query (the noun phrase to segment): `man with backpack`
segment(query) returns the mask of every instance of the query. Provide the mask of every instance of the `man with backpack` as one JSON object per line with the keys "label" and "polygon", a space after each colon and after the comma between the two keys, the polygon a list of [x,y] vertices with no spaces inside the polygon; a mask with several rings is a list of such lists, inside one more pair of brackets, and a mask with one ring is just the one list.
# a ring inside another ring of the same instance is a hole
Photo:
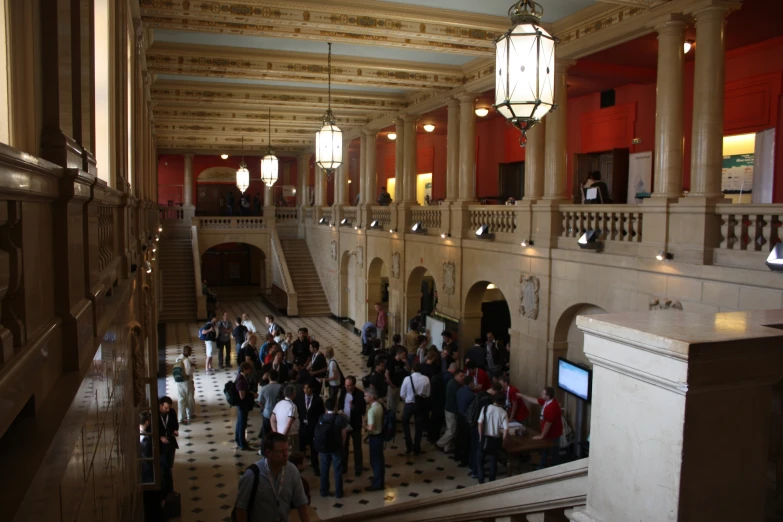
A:
{"label": "man with backpack", "polygon": [[490,464],[489,479],[490,483],[495,480],[497,471],[497,458],[508,432],[508,418],[504,408],[505,398],[502,393],[498,393],[493,396],[492,403],[482,409],[477,420],[477,424],[479,435],[479,447],[477,457],[478,468],[477,466],[479,484],[483,484],[485,476],[484,469],[484,461],[487,456]]}
{"label": "man with backpack", "polygon": [[288,462],[289,447],[287,439],[284,435],[273,433],[264,438],[263,445],[263,458],[248,468],[240,479],[232,519],[241,522],[260,522],[265,521],[288,522],[291,506],[297,509],[301,522],[310,522],[307,498],[304,491],[300,474],[295,464]]}
{"label": "man with backpack", "polygon": [[204,325],[204,326],[199,332],[199,339],[205,341],[206,351],[206,374],[211,376],[214,372],[212,364],[212,359],[215,348],[217,336],[217,321],[216,317],[212,317],[210,321]]}
{"label": "man with backpack", "polygon": [[180,424],[187,425],[195,416],[195,391],[193,374],[194,372],[194,366],[190,359],[192,352],[192,347],[186,344],[183,348],[182,354],[177,357],[172,370],[172,375],[174,380],[177,385],[179,396],[179,401],[178,420]]}
{"label": "man with backpack", "polygon": [[476,397],[468,409],[468,422],[470,426],[470,449],[469,458],[470,474],[471,478],[478,478],[478,467],[484,463],[478,463],[478,455],[480,443],[480,436],[478,426],[478,420],[482,410],[491,404],[495,396],[502,395],[502,386],[498,383],[494,383],[487,392],[479,391]]}
{"label": "man with backpack", "polygon": [[235,429],[235,440],[237,448],[242,451],[253,451],[254,449],[248,444],[245,432],[246,432],[248,416],[253,407],[254,400],[256,395],[251,389],[250,384],[250,380],[254,370],[253,365],[247,362],[240,363],[240,372],[234,383],[237,395],[235,399],[236,400],[237,418]]}
{"label": "man with backpack", "polygon": [[[428,418],[430,394],[430,380],[420,373],[420,363],[416,362],[413,366],[413,373],[403,381],[400,391],[400,396],[404,403],[402,422],[406,445],[406,454],[420,455],[421,451],[421,441],[424,428]],[[411,437],[410,428],[410,420],[412,416],[414,420],[415,432],[414,438]]]}
{"label": "man with backpack", "polygon": [[364,391],[356,387],[356,378],[350,375],[345,378],[344,385],[338,405],[341,412],[348,418],[351,429],[345,441],[343,457],[342,461],[343,473],[347,473],[348,461],[350,450],[351,440],[353,440],[354,460],[355,475],[360,476],[363,470],[362,439],[362,429],[363,419],[366,409],[365,397]]}
{"label": "man with backpack", "polygon": [[329,488],[330,484],[330,468],[334,463],[335,487],[335,498],[343,498],[342,459],[342,449],[350,429],[349,421],[346,416],[336,413],[335,409],[336,399],[328,398],[325,403],[326,412],[319,419],[316,427],[313,446],[320,456],[320,493],[322,497],[330,496]]}
{"label": "man with backpack", "polygon": [[378,401],[378,391],[373,387],[368,387],[365,392],[365,400],[368,406],[365,428],[368,435],[370,464],[373,471],[373,477],[371,485],[365,488],[366,491],[379,491],[384,489],[385,485],[385,463],[383,449],[384,451],[384,413],[382,405]]}

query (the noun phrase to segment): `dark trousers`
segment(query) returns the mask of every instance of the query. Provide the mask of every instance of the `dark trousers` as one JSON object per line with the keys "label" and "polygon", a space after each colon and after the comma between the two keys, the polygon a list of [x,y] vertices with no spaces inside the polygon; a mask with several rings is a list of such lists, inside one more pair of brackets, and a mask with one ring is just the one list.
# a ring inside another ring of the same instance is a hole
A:
{"label": "dark trousers", "polygon": [[235,429],[235,442],[238,448],[244,448],[248,445],[245,434],[249,412],[249,410],[245,410],[241,407],[237,407],[237,419]]}
{"label": "dark trousers", "polygon": [[484,469],[485,458],[489,458],[489,481],[493,481],[496,479],[498,454],[502,446],[502,438],[498,437],[493,437],[483,436],[480,442],[477,456],[478,480],[480,484],[484,483],[485,476]]}
{"label": "dark trousers", "polygon": [[371,467],[373,471],[373,476],[372,487],[377,488],[381,488],[385,486],[385,471],[384,448],[384,442],[383,435],[379,434],[380,435],[369,435],[369,454]]}
{"label": "dark trousers", "polygon": [[351,441],[353,441],[354,463],[354,468],[357,476],[363,471],[362,438],[362,434],[361,425],[352,426],[352,431],[348,432],[344,445],[342,463],[343,473],[347,472]]}
{"label": "dark trousers", "polygon": [[[403,429],[406,445],[406,450],[418,453],[421,451],[421,441],[424,428],[429,414],[425,408],[417,408],[416,403],[406,403],[403,410],[403,418],[402,416]],[[414,420],[414,438],[411,437],[410,428],[410,421],[412,416]]]}
{"label": "dark trousers", "polygon": [[173,479],[173,475],[172,471],[173,467],[176,449],[174,448],[172,442],[168,444],[161,444],[160,459],[162,478],[162,488],[161,492],[164,499],[174,488]]}
{"label": "dark trousers", "polygon": [[329,398],[335,401],[337,400],[341,387],[339,386],[340,385],[336,386],[329,385]]}
{"label": "dark trousers", "polygon": [[262,424],[261,429],[259,433],[259,437],[262,441],[270,433],[272,433],[271,420],[267,418],[262,415]]}
{"label": "dark trousers", "polygon": [[477,474],[477,467],[478,469],[477,459],[479,447],[479,435],[477,426],[472,426],[470,433],[469,460],[469,465],[470,469],[473,474]]}
{"label": "dark trousers", "polygon": [[[552,441],[554,445],[550,447],[541,451],[540,458],[539,469],[543,469],[549,466],[555,466],[559,464],[559,440],[556,439]],[[548,462],[551,456],[551,463]]]}
{"label": "dark trousers", "polygon": [[470,427],[464,415],[458,414],[457,415],[456,445],[455,454],[455,458],[463,465],[467,465],[470,460]]}
{"label": "dark trousers", "polygon": [[302,422],[300,429],[299,443],[301,452],[306,452],[307,448],[310,447],[310,452],[311,464],[314,470],[319,470],[320,468],[319,454],[314,445],[314,427],[311,429],[309,425]]}
{"label": "dark trousers", "polygon": [[429,421],[429,425],[427,427],[428,439],[434,446],[440,437],[442,429],[445,422],[445,409],[441,408],[433,408],[431,414]]}
{"label": "dark trousers", "polygon": [[225,364],[230,367],[231,359],[231,341],[222,341],[218,340],[216,343],[218,352],[218,362],[221,367],[224,365],[224,351],[225,353]]}
{"label": "dark trousers", "polygon": [[320,453],[320,493],[322,497],[328,497],[330,485],[330,469],[334,463],[335,485],[335,495],[337,499],[343,497],[343,484],[342,455],[340,451],[333,453]]}

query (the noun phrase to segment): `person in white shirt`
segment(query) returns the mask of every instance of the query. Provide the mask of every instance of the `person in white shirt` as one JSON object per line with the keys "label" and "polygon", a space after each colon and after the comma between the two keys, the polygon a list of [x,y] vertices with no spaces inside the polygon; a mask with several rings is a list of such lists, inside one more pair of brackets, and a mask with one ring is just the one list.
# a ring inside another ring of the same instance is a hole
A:
{"label": "person in white shirt", "polygon": [[274,322],[274,316],[268,314],[265,318],[265,324],[267,328],[268,333],[275,335],[275,330],[279,330],[280,329],[278,325]]}
{"label": "person in white shirt", "polygon": [[282,434],[288,437],[290,447],[299,448],[299,429],[300,425],[298,415],[298,410],[295,404],[296,388],[294,385],[287,385],[284,389],[284,399],[277,403],[272,413],[270,421],[273,432]]}
{"label": "person in white shirt", "polygon": [[178,422],[182,424],[187,425],[189,421],[195,418],[195,400],[194,371],[195,367],[190,358],[192,354],[192,346],[185,345],[181,354],[176,359],[177,362],[182,361],[183,369],[183,373],[186,378],[185,382],[176,382],[179,394]]}
{"label": "person in white shirt", "polygon": [[495,481],[497,470],[497,456],[502,447],[508,432],[508,417],[504,407],[506,398],[501,394],[493,396],[493,402],[480,411],[477,423],[479,435],[479,447],[477,459],[478,482],[484,484],[484,460],[487,456],[490,462],[489,481]]}
{"label": "person in white shirt", "polygon": [[245,314],[242,314],[242,324],[246,327],[248,331],[252,333],[256,333],[257,329],[253,323],[250,319],[247,313],[243,313]]}
{"label": "person in white shirt", "polygon": [[324,352],[324,354],[328,362],[327,378],[329,389],[329,398],[330,398],[336,401],[342,385],[343,383],[343,378],[338,363],[334,358],[334,349],[331,347],[327,347]]}
{"label": "person in white shirt", "polygon": [[[406,454],[420,455],[421,451],[421,440],[423,431],[428,420],[429,412],[430,382],[428,378],[420,373],[420,363],[416,362],[413,366],[413,373],[403,381],[400,391],[400,396],[404,403],[402,422],[406,445]],[[410,420],[413,415],[414,419],[415,433],[414,439],[411,438],[410,427]]]}

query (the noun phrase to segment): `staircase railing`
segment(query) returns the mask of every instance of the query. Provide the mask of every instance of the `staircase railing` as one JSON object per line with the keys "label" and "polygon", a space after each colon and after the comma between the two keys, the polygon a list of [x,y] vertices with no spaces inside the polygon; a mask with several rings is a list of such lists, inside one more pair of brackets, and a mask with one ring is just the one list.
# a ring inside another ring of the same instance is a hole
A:
{"label": "staircase railing", "polygon": [[272,274],[273,283],[277,284],[287,293],[287,316],[298,316],[298,303],[297,294],[294,287],[278,235],[277,231],[274,227],[270,229],[270,240],[273,259]]}
{"label": "staircase railing", "polygon": [[486,521],[521,515],[528,515],[569,509],[586,504],[588,459],[581,460],[485,484],[441,494],[433,497],[390,505],[381,508],[340,517],[340,522],[363,522],[369,520],[376,522],[402,522],[423,521],[434,522]]}
{"label": "staircase railing", "polygon": [[203,295],[201,286],[202,282],[200,256],[199,252],[198,229],[196,225],[192,225],[191,228],[191,243],[194,272],[195,293],[197,318],[200,319],[207,319],[207,296]]}

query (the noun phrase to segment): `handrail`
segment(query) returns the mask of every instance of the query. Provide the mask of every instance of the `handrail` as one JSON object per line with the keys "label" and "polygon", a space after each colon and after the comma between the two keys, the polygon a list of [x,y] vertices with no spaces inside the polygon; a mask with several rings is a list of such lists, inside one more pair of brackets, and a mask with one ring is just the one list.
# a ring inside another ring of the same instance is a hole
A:
{"label": "handrail", "polygon": [[[276,228],[272,227],[270,230],[270,240],[272,255],[274,260],[273,271],[273,283],[275,280],[275,275],[278,275],[283,288],[287,295],[287,316],[298,316],[298,299],[282,248]],[[275,267],[279,273],[275,273]]]}
{"label": "handrail", "polygon": [[774,246],[783,239],[781,231],[781,224],[783,220],[783,205],[759,204],[721,204],[716,206],[716,213],[721,218],[720,231],[720,243],[717,249],[728,251],[741,251],[769,253]]}
{"label": "handrail", "polygon": [[586,504],[588,459],[582,459],[573,462],[485,484],[457,490],[432,497],[400,503],[341,517],[341,522],[362,522],[369,520],[376,522],[410,522],[414,521],[443,522],[456,522],[488,519],[577,507]]}
{"label": "handrail", "polygon": [[587,230],[599,230],[602,241],[609,242],[642,243],[642,238],[644,209],[642,205],[622,204],[591,205],[579,204],[566,204],[559,207],[562,220],[562,228],[560,237],[571,238],[578,238]]}
{"label": "handrail", "polygon": [[202,319],[207,319],[207,296],[203,295],[201,285],[202,281],[201,272],[201,267],[199,251],[198,234],[198,229],[195,224],[191,226],[191,238],[192,254],[194,269],[194,276],[197,318]]}

